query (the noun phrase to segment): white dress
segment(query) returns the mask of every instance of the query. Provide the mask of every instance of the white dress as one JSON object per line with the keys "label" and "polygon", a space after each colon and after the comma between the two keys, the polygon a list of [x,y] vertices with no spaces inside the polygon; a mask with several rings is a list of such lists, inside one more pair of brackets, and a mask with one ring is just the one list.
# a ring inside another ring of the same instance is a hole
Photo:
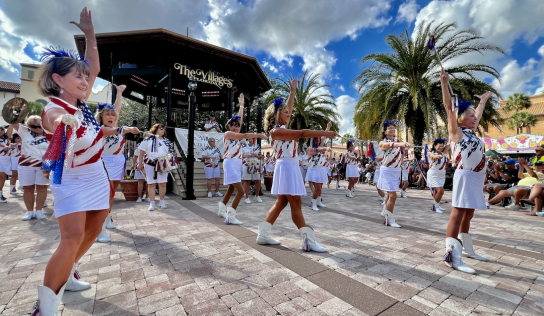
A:
{"label": "white dress", "polygon": [[[55,217],[59,217],[68,214],[83,211],[103,210],[109,208],[109,199],[112,192],[105,168],[101,158],[103,150],[103,133],[86,104],[78,100],[78,107],[75,107],[61,99],[52,96],[49,103],[44,109],[44,113],[53,108],[62,108],[70,114],[74,115],[77,121],[76,133],[77,137],[74,147],[75,152],[71,168],[63,172],[61,177],[62,183],[55,183],[55,179],[60,176],[53,170],[49,176],[50,186],[54,199]],[[50,146],[52,146],[52,132],[44,129]],[[47,167],[48,162],[44,161],[42,169]]]}
{"label": "white dress", "polygon": [[[429,188],[444,187],[446,172],[445,168],[448,163],[448,157],[443,157],[445,158],[430,161],[430,167],[427,173],[427,180]],[[433,155],[439,155],[435,152],[432,152]]]}
{"label": "white dress", "polygon": [[[350,151],[349,150],[346,156],[346,178],[357,178],[359,177],[359,173],[357,169],[357,154]],[[349,156],[354,154],[355,158]]]}
{"label": "white dress", "polygon": [[225,149],[223,166],[224,172],[224,185],[239,183],[242,181],[242,147],[241,140],[228,139],[224,139],[224,151]]}
{"label": "white dress", "polygon": [[485,197],[483,193],[483,187],[486,173],[485,150],[485,143],[477,137],[474,131],[465,128],[461,128],[463,135],[462,140],[457,143],[451,142],[453,163],[457,168],[454,175],[453,181],[452,206],[457,208],[478,209],[487,209],[485,202]]}
{"label": "white dress", "polygon": [[[400,184],[401,175],[402,153],[402,149],[399,147],[391,147],[384,151],[383,152],[383,156],[378,183],[378,189],[388,192],[397,192],[399,188]],[[382,141],[389,142],[393,142],[386,138]],[[395,138],[394,142],[398,141]]]}
{"label": "white dress", "polygon": [[48,148],[48,142],[45,135],[37,135],[30,130],[26,125],[19,124],[18,134],[21,138],[22,142],[21,147],[21,154],[19,160],[18,177],[21,186],[38,185],[48,185],[49,181],[44,175],[41,169],[43,156]]}
{"label": "white dress", "polygon": [[274,129],[284,128],[286,127],[277,125],[270,133],[270,141],[273,151],[273,155],[276,160],[276,164],[275,168],[271,193],[278,195],[288,195],[301,196],[306,194],[306,191],[301,171],[300,172],[299,161],[297,154],[297,145],[295,140],[288,141],[284,140],[274,140]]}
{"label": "white dress", "polygon": [[306,175],[305,181],[317,183],[328,183],[328,175],[327,171],[331,171],[328,167],[329,163],[328,162],[328,155],[320,152],[310,156],[309,166]]}

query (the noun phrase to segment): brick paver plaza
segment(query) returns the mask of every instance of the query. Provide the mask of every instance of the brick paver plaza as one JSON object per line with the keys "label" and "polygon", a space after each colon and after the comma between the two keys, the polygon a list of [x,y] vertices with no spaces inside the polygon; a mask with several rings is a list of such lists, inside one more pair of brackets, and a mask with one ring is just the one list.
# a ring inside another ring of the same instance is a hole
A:
{"label": "brick paver plaza", "polygon": [[[429,191],[408,190],[408,199],[398,199],[395,214],[401,229],[383,227],[380,215],[381,208],[374,187],[359,185],[354,199],[345,198],[344,191],[324,188],[324,202],[328,207],[317,213],[307,207],[310,197],[303,198],[303,210],[308,224],[314,227],[318,242],[328,249],[326,253],[305,253],[300,248],[301,238],[286,208],[272,229],[272,236],[282,242],[282,246],[260,246],[255,243],[258,222],[262,220],[275,199],[266,192],[262,203],[240,204],[237,217],[245,223],[241,226],[226,226],[215,213],[219,198],[204,198],[193,201],[183,201],[176,195],[167,196],[168,209],[149,212],[147,203],[126,202],[118,191],[112,213],[118,228],[109,231],[112,241],[107,244],[96,243],[79,263],[82,280],[93,283],[91,289],[80,292],[65,292],[59,315],[294,315],[544,315],[544,241],[539,240],[544,234],[544,219],[497,207],[477,212],[472,222],[476,251],[490,259],[487,263],[464,258],[467,264],[477,270],[476,276],[452,270],[441,263],[445,246],[444,237],[450,206],[445,203],[445,214],[432,213]],[[22,222],[24,206],[21,194],[0,205],[0,315],[28,315],[37,297],[36,286],[42,284],[45,265],[58,245],[60,236],[57,221],[51,220],[52,208],[44,209],[47,219]],[[450,200],[451,192],[446,190],[445,199]],[[50,193],[48,203],[52,205]]]}

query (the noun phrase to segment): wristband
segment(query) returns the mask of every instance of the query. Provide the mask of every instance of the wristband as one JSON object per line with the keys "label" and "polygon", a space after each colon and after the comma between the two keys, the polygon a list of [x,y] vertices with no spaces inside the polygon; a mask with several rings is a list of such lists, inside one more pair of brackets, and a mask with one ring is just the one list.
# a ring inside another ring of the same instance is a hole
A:
{"label": "wristband", "polygon": [[118,127],[116,130],[117,133],[122,135],[123,131],[125,127],[126,126],[121,126],[123,127]]}
{"label": "wristband", "polygon": [[393,148],[395,143],[396,142],[391,142],[390,147],[391,148]]}

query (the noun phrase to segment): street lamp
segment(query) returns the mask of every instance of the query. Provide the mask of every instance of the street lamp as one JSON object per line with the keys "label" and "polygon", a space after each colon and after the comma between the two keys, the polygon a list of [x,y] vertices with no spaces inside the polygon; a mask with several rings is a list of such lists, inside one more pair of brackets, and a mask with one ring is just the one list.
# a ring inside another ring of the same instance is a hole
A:
{"label": "street lamp", "polygon": [[194,123],[196,103],[196,97],[194,92],[197,87],[197,83],[194,81],[189,81],[188,88],[191,92],[189,96],[189,115],[188,138],[187,163],[186,181],[185,194],[182,200],[192,200],[196,199],[194,192],[194,127]]}

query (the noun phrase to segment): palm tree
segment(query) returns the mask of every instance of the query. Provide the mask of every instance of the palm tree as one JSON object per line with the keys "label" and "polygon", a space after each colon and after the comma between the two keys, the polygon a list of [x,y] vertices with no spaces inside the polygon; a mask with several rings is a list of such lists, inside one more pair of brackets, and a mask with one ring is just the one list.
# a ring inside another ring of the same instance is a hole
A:
{"label": "palm tree", "polygon": [[342,138],[341,141],[340,141],[342,145],[347,144],[347,141],[353,138],[354,138],[352,134],[347,133],[343,135],[342,134]]}
{"label": "palm tree", "polygon": [[528,96],[523,93],[513,93],[515,94],[509,96],[503,108],[505,112],[515,111],[519,111],[525,109],[527,109],[531,107],[531,102]]}
{"label": "palm tree", "polygon": [[[413,36],[407,31],[399,35],[388,35],[385,39],[392,52],[368,54],[361,61],[361,66],[367,62],[372,63],[351,82],[357,89],[360,97],[355,109],[354,122],[362,138],[376,138],[381,130],[381,123],[386,120],[396,120],[412,133],[415,145],[421,145],[426,133],[434,135],[440,125],[443,125],[447,118],[442,99],[439,76],[441,68],[435,56],[427,50],[426,43],[430,34],[434,35],[438,45],[436,49],[451,78],[450,83],[455,93],[463,100],[467,100],[477,104],[479,100],[473,96],[489,91],[499,94],[491,85],[476,76],[478,73],[488,74],[498,79],[500,74],[496,69],[487,65],[470,62],[451,67],[453,58],[472,53],[482,53],[487,51],[504,53],[501,48],[481,41],[482,37],[472,30],[456,30],[456,23],[446,24],[442,23],[433,28],[433,21],[427,24],[421,23]],[[501,121],[499,114],[490,100],[486,105],[480,124],[485,128],[490,124],[498,126]]]}
{"label": "palm tree", "polygon": [[[330,120],[332,123],[332,130],[338,130],[339,115],[336,111],[337,106],[332,95],[328,91],[329,85],[321,84],[319,80],[320,74],[309,74],[306,70],[299,79],[296,92],[292,116],[289,124],[289,128],[297,130],[315,128],[325,129]],[[265,99],[265,104],[271,104],[275,98],[283,97],[286,101],[289,95],[290,89],[289,82],[296,78],[291,72],[286,80],[276,77],[274,89]]]}
{"label": "palm tree", "polygon": [[511,116],[506,122],[509,129],[516,129],[517,134],[523,133],[523,128],[526,127],[531,127],[536,125],[537,121],[537,120],[536,116],[528,112],[524,111],[520,112],[518,112]]}

